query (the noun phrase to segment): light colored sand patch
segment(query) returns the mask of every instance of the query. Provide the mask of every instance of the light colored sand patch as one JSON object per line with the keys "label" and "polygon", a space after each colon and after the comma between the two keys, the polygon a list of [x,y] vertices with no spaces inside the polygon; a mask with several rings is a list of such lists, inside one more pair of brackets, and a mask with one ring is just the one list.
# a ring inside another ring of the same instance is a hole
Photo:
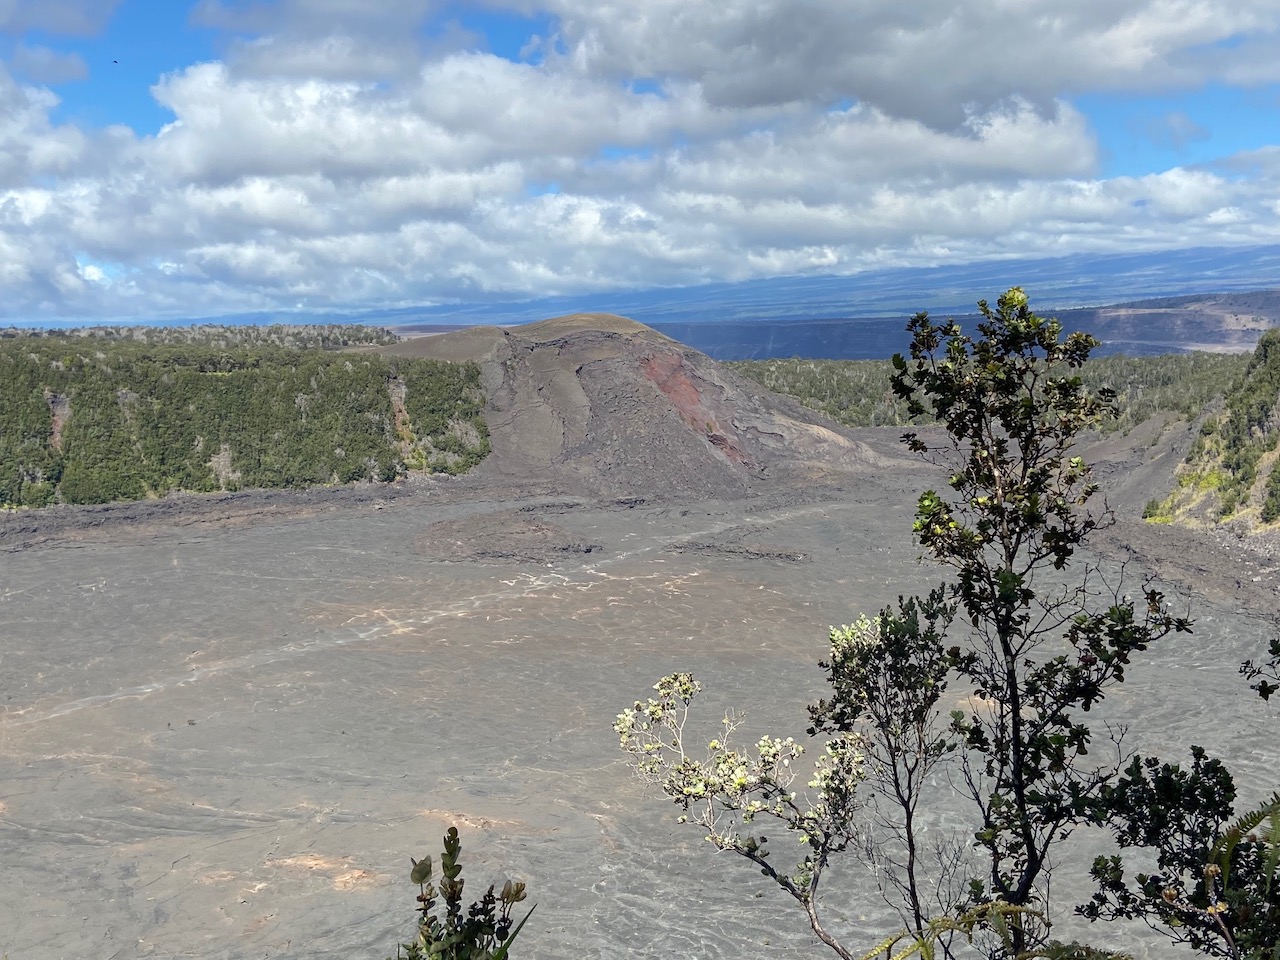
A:
{"label": "light colored sand patch", "polygon": [[323,871],[328,872],[334,872],[348,869],[349,861],[345,858],[334,858],[313,854],[302,854],[283,858],[273,858],[267,861],[268,865],[280,868],[311,872]]}
{"label": "light colored sand patch", "polygon": [[304,854],[291,857],[268,860],[268,865],[296,874],[325,876],[336,890],[350,890],[358,886],[376,882],[379,876],[371,871],[352,866],[349,858],[336,858],[310,854]]}
{"label": "light colored sand patch", "polygon": [[482,817],[474,817],[454,811],[448,811],[436,809],[421,810],[420,816],[443,822],[448,825],[463,829],[475,829],[479,830],[521,828],[527,828],[527,824],[521,821]]}
{"label": "light colored sand patch", "polygon": [[954,709],[957,709],[980,715],[993,715],[995,708],[995,701],[979,699],[971,695],[962,695],[954,698]]}
{"label": "light colored sand patch", "polygon": [[788,418],[790,424],[799,432],[806,434],[815,439],[840,448],[850,449],[859,446],[855,441],[840,435],[828,428],[817,424],[806,423]]}
{"label": "light colored sand patch", "polygon": [[211,884],[230,883],[235,882],[241,879],[241,874],[232,871],[220,870],[205,874],[196,878],[196,883]]}
{"label": "light colored sand patch", "polygon": [[244,935],[249,936],[258,933],[268,926],[275,918],[275,914],[268,914],[256,918],[247,925],[244,931]]}
{"label": "light colored sand patch", "polygon": [[377,874],[361,869],[354,869],[331,878],[334,888],[340,890],[348,890],[355,887],[375,882],[377,878]]}

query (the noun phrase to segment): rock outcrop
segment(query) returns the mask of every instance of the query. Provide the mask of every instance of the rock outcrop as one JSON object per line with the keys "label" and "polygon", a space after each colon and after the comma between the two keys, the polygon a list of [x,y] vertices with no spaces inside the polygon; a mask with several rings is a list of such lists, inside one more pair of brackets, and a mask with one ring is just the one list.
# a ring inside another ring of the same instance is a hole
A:
{"label": "rock outcrop", "polygon": [[565,489],[600,496],[662,496],[735,497],[789,480],[814,479],[882,468],[901,461],[876,452],[840,426],[792,400],[773,394],[703,355],[634,321],[608,314],[577,314],[513,328],[482,327],[408,340],[386,349],[388,353],[477,362],[481,367],[493,453],[481,470],[557,481]]}

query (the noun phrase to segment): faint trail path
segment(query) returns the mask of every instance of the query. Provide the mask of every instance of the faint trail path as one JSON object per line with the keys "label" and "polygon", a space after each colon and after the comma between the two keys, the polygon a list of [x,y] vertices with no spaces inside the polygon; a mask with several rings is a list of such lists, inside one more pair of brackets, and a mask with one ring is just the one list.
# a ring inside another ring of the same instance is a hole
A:
{"label": "faint trail path", "polygon": [[[637,535],[635,546],[592,561],[545,572],[490,576],[500,586],[477,592],[409,617],[394,617],[376,609],[371,616],[357,617],[324,635],[254,651],[244,655],[191,668],[188,672],[166,676],[144,683],[43,708],[12,708],[0,705],[0,730],[29,726],[126,699],[140,699],[159,692],[197,684],[206,679],[238,671],[249,671],[271,664],[306,657],[320,651],[379,640],[384,637],[412,633],[450,619],[472,616],[483,610],[548,593],[554,601],[557,590],[585,594],[608,589],[609,583],[664,579],[663,573],[612,575],[605,569],[661,552],[674,545],[745,526],[758,527],[840,509],[840,504],[822,503],[762,510],[742,517],[717,521],[675,534]],[[254,580],[298,581],[309,577],[254,575]],[[80,586],[98,591],[106,585],[105,580]],[[605,597],[603,604],[623,602],[621,597]],[[334,576],[333,583],[347,582]]]}

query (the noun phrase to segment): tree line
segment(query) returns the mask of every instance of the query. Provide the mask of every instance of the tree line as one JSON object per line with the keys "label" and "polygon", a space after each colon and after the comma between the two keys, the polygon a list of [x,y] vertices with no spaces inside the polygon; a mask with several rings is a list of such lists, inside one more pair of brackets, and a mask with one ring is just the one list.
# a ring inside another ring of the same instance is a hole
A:
{"label": "tree line", "polygon": [[[1163,413],[1192,420],[1224,393],[1228,385],[1240,379],[1249,364],[1248,355],[1193,353],[1135,357],[1116,355],[1089,359],[1080,372],[1084,385],[1094,392],[1105,388],[1115,393],[1115,416],[1097,426],[1102,432],[1126,432],[1153,416]],[[795,358],[733,362],[725,365],[773,391],[795,397],[802,403],[849,427],[905,426],[911,422],[904,402],[891,389],[892,366],[889,360],[808,360]]]}
{"label": "tree line", "polygon": [[292,349],[337,349],[356,346],[389,345],[400,339],[391,329],[353,324],[304,324],[234,325],[205,323],[181,326],[96,326],[70,329],[65,331],[35,328],[31,329],[14,327],[0,328],[0,340],[22,338],[48,338],[103,343],[128,342],[152,345],[195,345],[225,348],[234,346],[245,347],[277,346]]}

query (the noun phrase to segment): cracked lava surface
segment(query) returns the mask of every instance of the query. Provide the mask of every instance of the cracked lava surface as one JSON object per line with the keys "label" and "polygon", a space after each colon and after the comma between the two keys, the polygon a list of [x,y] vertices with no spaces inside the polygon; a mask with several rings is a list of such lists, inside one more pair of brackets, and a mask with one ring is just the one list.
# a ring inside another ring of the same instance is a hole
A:
{"label": "cracked lava surface", "polygon": [[[0,848],[8,877],[0,892],[0,954],[12,957],[386,957],[412,928],[408,857],[439,853],[440,834],[457,824],[470,897],[507,875],[525,879],[538,910],[519,941],[521,957],[809,957],[819,952],[799,910],[746,865],[705,847],[696,831],[674,825],[675,807],[643,791],[626,770],[611,727],[614,716],[666,672],[691,669],[708,687],[700,714],[712,736],[726,706],[747,706],[744,736],[803,734],[806,703],[820,695],[827,629],[939,580],[909,540],[911,498],[872,485],[816,502],[769,499],[681,504],[399,501],[386,510],[269,518],[233,529],[162,529],[121,542],[56,543],[0,556]],[[1146,659],[1109,705],[1116,719],[1132,724],[1132,748],[1168,751],[1193,740],[1223,754],[1243,782],[1262,786],[1275,763],[1274,722],[1236,677],[1236,665],[1263,643],[1264,625],[1225,604],[1194,603],[1198,631]],[[493,563],[443,558],[421,549],[419,538],[442,520],[472,522],[477,543],[492,533],[484,518],[543,509],[577,542],[600,545],[594,551]],[[833,925],[859,946],[897,927],[896,918],[858,873],[828,881],[855,893],[828,900]],[[1174,955],[1141,931],[1108,930],[1108,944],[1149,957]],[[1058,892],[1075,891],[1066,875],[1093,854],[1084,848],[1064,855]],[[1075,926],[1064,908],[1062,934],[1100,935]]]}

